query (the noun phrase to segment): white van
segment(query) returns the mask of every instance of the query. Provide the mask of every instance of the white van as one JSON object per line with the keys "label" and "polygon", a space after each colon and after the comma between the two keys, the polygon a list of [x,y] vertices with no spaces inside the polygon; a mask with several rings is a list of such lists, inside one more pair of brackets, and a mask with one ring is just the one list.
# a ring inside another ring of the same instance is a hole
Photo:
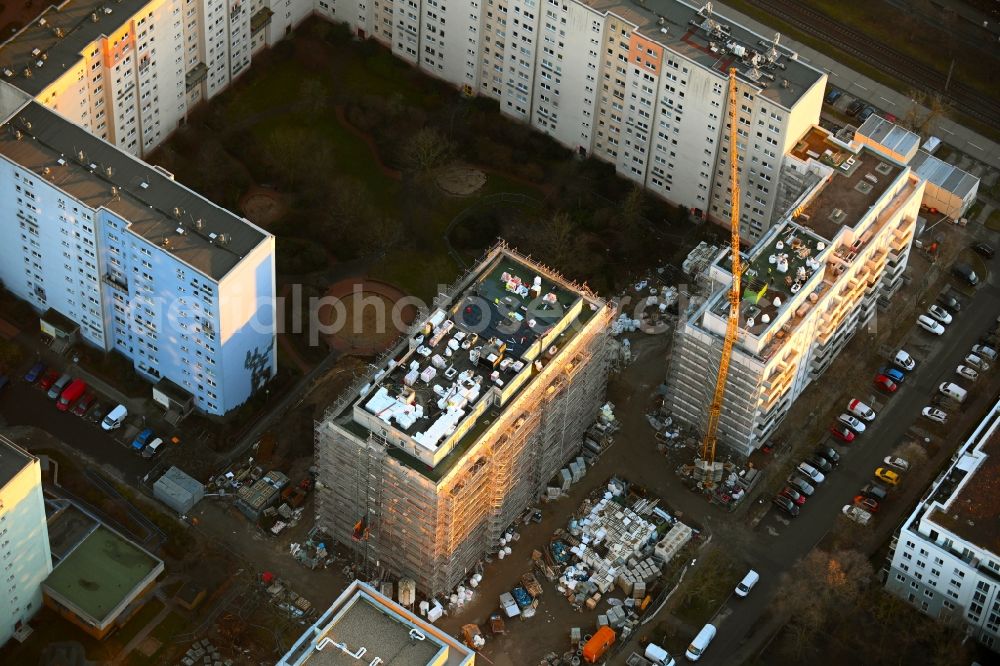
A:
{"label": "white van", "polygon": [[689,646],[685,654],[686,658],[690,661],[698,661],[705,650],[714,638],[717,632],[716,626],[707,623],[700,631]]}
{"label": "white van", "polygon": [[650,642],[646,647],[644,654],[645,658],[651,662],[656,666],[675,666],[676,662],[666,650],[658,645]]}
{"label": "white van", "polygon": [[957,401],[960,403],[964,402],[967,395],[966,390],[953,383],[945,382],[940,385],[939,388],[940,393]]}
{"label": "white van", "polygon": [[746,597],[755,584],[759,581],[760,578],[758,573],[751,569],[740,582],[735,589],[735,594],[740,597]]}
{"label": "white van", "polygon": [[102,429],[108,431],[113,430],[121,426],[128,414],[126,407],[123,405],[119,404],[106,415],[101,424]]}

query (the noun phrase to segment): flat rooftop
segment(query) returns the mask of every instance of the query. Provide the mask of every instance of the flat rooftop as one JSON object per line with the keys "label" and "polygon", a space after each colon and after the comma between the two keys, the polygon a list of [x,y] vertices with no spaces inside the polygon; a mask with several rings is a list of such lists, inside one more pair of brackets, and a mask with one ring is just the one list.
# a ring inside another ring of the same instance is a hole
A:
{"label": "flat rooftop", "polygon": [[917,175],[940,188],[963,199],[971,193],[979,185],[979,178],[922,150],[918,150],[910,163],[910,167]]}
{"label": "flat rooftop", "polygon": [[364,440],[372,429],[391,430],[389,454],[435,481],[443,476],[511,400],[533,382],[534,376],[569,344],[604,303],[505,250],[478,267],[464,287],[435,309],[394,352],[387,366],[373,373],[370,383],[335,418],[337,423]]}
{"label": "flat rooftop", "polygon": [[944,504],[943,508],[934,509],[929,517],[931,521],[971,543],[994,554],[1000,554],[1000,429],[996,429],[977,450],[982,455],[978,461],[967,453],[957,460],[944,481],[945,489],[957,487],[959,483],[964,480],[957,492],[947,497],[934,497]]}
{"label": "flat rooftop", "polygon": [[30,23],[0,46],[0,77],[33,96],[38,94],[66,72],[69,67],[79,61],[86,46],[102,36],[111,34],[149,2],[149,0],[68,0],[57,7],[48,7]]}
{"label": "flat rooftop", "polygon": [[161,572],[164,563],[105,526],[101,525],[90,533],[82,542],[59,562],[44,584],[45,590],[83,615],[100,624],[105,623],[117,608],[124,602],[130,601],[150,579]]}
{"label": "flat rooftop", "polygon": [[48,528],[50,549],[54,562],[58,563],[88,536],[101,525],[99,521],[70,502],[63,500],[47,500],[48,504],[54,508],[55,512],[48,520]]}
{"label": "flat rooftop", "polygon": [[8,483],[25,468],[29,466],[37,458],[4,436],[0,436],[0,487],[4,486]]}
{"label": "flat rooftop", "polygon": [[0,155],[54,185],[92,209],[105,208],[129,223],[131,231],[216,281],[222,278],[269,235],[249,222],[218,206],[176,182],[170,174],[144,163],[35,102],[31,102],[3,122],[0,128]]}
{"label": "flat rooftop", "polygon": [[921,144],[919,135],[883,118],[877,114],[871,114],[857,130],[857,134],[883,146],[889,151],[902,155],[909,155]]}
{"label": "flat rooftop", "polygon": [[638,26],[641,35],[717,73],[721,77],[728,77],[728,68],[736,67],[742,78],[762,88],[760,95],[788,109],[823,76],[822,72],[792,56],[793,52],[780,44],[773,46],[773,35],[762,36],[716,13],[708,15],[695,6],[676,0],[645,0],[641,5],[631,0],[582,0],[586,5],[603,14],[614,14]]}
{"label": "flat rooftop", "polygon": [[[813,275],[824,272],[825,262],[820,258],[830,244],[807,228],[787,221],[776,233],[768,235],[754,247],[743,263],[741,313],[741,329],[759,337],[773,326],[788,308],[799,307],[801,299],[795,297],[804,289],[803,296],[810,291],[816,294],[815,299],[810,295],[809,300],[815,302],[826,287],[821,279],[813,280]],[[723,292],[711,309],[714,314],[724,318],[728,317],[729,303]],[[726,253],[719,261],[719,266],[729,271],[731,267],[730,253]]]}
{"label": "flat rooftop", "polygon": [[869,150],[863,150],[856,155],[843,161],[835,170],[829,181],[803,206],[796,210],[794,220],[799,224],[810,229],[823,239],[831,242],[843,227],[854,227],[885,192],[902,171],[902,167],[882,158]]}
{"label": "flat rooftop", "polygon": [[[474,653],[458,641],[419,619],[407,610],[363,583],[355,580],[279,662],[279,666],[356,666],[360,663],[367,664],[377,659],[384,666],[459,666],[473,663]],[[356,655],[363,649],[359,659]]]}

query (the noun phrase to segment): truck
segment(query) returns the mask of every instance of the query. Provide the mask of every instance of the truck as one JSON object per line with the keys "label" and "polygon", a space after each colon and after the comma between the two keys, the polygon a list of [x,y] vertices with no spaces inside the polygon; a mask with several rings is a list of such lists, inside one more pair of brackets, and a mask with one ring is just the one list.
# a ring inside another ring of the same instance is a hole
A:
{"label": "truck", "polygon": [[56,408],[61,411],[66,411],[72,407],[83,395],[87,388],[87,384],[83,379],[75,379],[62,391],[56,404]]}
{"label": "truck", "polygon": [[615,642],[617,637],[615,631],[607,626],[601,626],[584,645],[582,649],[582,657],[585,662],[593,664],[600,660],[607,651]]}

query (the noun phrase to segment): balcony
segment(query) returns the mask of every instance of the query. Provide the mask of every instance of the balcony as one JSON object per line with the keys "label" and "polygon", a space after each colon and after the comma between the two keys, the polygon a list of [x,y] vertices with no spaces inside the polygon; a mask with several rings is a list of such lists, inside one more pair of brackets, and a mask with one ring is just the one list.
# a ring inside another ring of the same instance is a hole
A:
{"label": "balcony", "polygon": [[255,35],[270,23],[274,14],[273,10],[265,6],[253,15],[250,20],[251,35]]}
{"label": "balcony", "polygon": [[202,63],[198,63],[189,71],[187,73],[185,77],[186,81],[186,90],[189,92],[207,78],[208,68],[206,64]]}
{"label": "balcony", "polygon": [[123,278],[117,278],[113,277],[109,274],[104,274],[101,280],[113,288],[125,294],[129,293],[127,281]]}

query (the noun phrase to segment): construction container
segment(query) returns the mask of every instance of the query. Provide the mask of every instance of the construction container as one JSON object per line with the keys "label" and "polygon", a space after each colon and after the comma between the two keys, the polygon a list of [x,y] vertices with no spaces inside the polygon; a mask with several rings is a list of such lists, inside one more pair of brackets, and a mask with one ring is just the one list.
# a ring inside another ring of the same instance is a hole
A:
{"label": "construction container", "polygon": [[614,643],[616,639],[616,632],[609,627],[605,626],[597,630],[595,634],[587,641],[582,650],[582,659],[588,663],[596,663],[607,651]]}

